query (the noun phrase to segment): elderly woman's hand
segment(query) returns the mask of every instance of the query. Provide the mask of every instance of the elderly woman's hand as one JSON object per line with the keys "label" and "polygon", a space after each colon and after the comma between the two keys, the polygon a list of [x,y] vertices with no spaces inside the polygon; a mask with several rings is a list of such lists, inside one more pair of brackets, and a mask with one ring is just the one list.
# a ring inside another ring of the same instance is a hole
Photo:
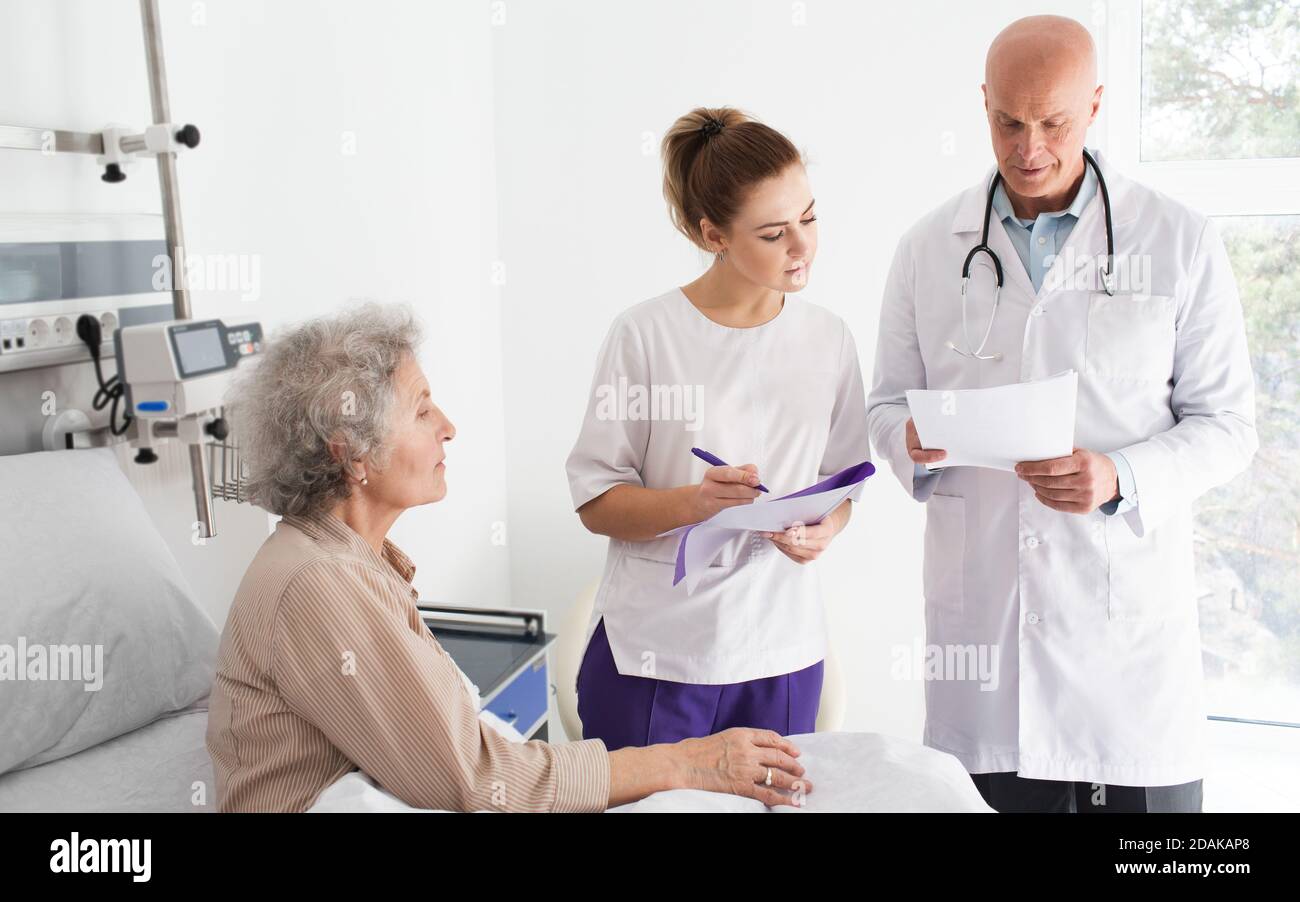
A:
{"label": "elderly woman's hand", "polygon": [[812,784],[804,777],[805,769],[796,759],[800,752],[793,742],[773,731],[747,728],[733,728],[702,738],[685,740],[678,744],[689,784],[694,788],[718,792],[726,792],[756,799],[767,805],[802,805],[804,794],[812,790]]}
{"label": "elderly woman's hand", "polygon": [[732,728],[706,737],[686,739],[673,744],[660,744],[642,748],[626,747],[610,753],[611,777],[611,806],[637,800],[654,792],[675,789],[695,789],[733,794],[758,800],[769,806],[780,805],[800,806],[813,786],[804,776],[805,770],[795,759],[801,754],[794,744],[774,731],[748,728]]}

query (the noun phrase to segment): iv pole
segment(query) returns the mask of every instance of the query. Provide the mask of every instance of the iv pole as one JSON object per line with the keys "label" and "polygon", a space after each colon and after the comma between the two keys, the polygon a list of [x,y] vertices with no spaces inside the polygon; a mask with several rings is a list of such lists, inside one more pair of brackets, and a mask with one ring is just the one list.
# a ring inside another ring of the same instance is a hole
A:
{"label": "iv pole", "polygon": [[[185,276],[183,227],[179,197],[175,151],[165,150],[156,155],[168,255],[171,261],[174,320],[191,319],[190,295]],[[140,0],[144,42],[148,69],[153,120],[155,125],[164,125],[171,122],[159,13],[157,0]],[[215,535],[214,521],[207,461],[202,444],[190,443],[188,447],[196,512],[201,529],[201,538],[209,538]]]}

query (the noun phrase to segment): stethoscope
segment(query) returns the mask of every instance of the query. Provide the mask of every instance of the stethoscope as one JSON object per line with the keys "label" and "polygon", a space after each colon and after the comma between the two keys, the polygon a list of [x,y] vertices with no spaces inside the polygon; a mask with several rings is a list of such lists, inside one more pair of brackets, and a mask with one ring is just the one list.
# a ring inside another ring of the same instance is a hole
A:
{"label": "stethoscope", "polygon": [[[947,342],[948,347],[965,357],[982,360],[999,360],[1003,357],[999,351],[986,355],[983,351],[991,333],[1003,283],[1003,271],[1000,259],[988,243],[992,209],[995,192],[1002,179],[998,170],[991,181],[987,196],[982,235],[980,243],[971,249],[966,258],[961,271],[961,296],[963,333],[966,340],[966,350],[959,349],[952,341]],[[994,266],[996,286],[989,323],[979,347],[972,350],[967,323],[967,292],[972,261],[981,252],[987,254]],[[1083,155],[1087,165],[1091,165],[1096,175],[1103,202],[1107,244],[1107,252],[1104,265],[1099,265],[1102,282],[1107,295],[1115,295],[1112,277],[1114,257],[1114,241],[1110,203],[1107,185],[1096,161],[1085,148]]]}

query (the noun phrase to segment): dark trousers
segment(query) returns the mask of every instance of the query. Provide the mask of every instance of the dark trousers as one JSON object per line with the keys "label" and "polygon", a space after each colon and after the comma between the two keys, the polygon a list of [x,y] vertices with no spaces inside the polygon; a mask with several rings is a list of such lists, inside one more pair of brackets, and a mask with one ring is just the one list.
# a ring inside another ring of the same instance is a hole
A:
{"label": "dark trousers", "polygon": [[1043,812],[1076,813],[1107,813],[1202,812],[1202,780],[1177,785],[1146,787],[1023,778],[1014,773],[971,774],[972,781],[989,806],[1002,813]]}

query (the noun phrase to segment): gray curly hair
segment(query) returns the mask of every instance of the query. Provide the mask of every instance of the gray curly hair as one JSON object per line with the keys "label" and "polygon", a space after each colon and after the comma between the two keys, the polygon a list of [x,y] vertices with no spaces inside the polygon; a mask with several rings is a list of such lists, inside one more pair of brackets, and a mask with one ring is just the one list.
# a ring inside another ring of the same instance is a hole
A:
{"label": "gray curly hair", "polygon": [[[247,467],[247,488],[251,501],[278,515],[314,516],[329,510],[352,493],[349,483],[350,461],[368,454],[377,470],[385,467],[392,449],[387,444],[390,411],[395,398],[394,374],[407,355],[416,353],[422,330],[409,306],[366,303],[335,315],[315,318],[274,337],[252,367],[239,374],[226,398],[227,413]],[[341,446],[339,455],[331,453],[331,442]]]}

